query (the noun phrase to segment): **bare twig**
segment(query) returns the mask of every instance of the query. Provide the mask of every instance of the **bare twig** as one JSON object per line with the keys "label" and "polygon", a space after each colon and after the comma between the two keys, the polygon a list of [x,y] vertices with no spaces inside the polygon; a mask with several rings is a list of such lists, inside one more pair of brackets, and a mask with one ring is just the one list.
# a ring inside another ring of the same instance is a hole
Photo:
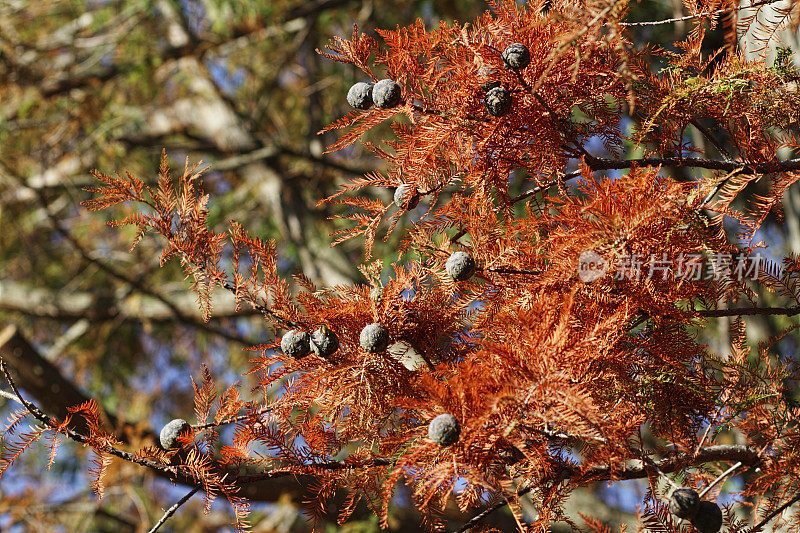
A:
{"label": "bare twig", "polygon": [[[504,498],[493,504],[474,516],[462,525],[461,527],[454,531],[454,533],[464,533],[478,524],[491,514],[509,504],[508,498]],[[532,490],[535,486],[531,485],[516,492],[517,497],[523,496]]]}
{"label": "bare twig", "polygon": [[714,135],[706,128],[700,123],[698,119],[693,119],[689,122],[702,133],[706,139],[710,141],[723,157],[728,161],[733,160],[733,158],[726,149],[722,143],[718,141]]}
{"label": "bare twig", "polygon": [[706,310],[694,311],[695,316],[712,317],[745,316],[764,315],[781,315],[789,317],[800,314],[800,306],[792,307],[762,307],[742,308],[726,309]]}
{"label": "bare twig", "polygon": [[165,511],[164,515],[161,518],[147,533],[154,533],[176,512],[179,507],[185,503],[195,494],[199,491],[199,487],[196,487],[189,492],[171,507]]}
{"label": "bare twig", "polygon": [[783,0],[761,0],[750,5],[746,5],[730,8],[724,8],[713,11],[700,13],[667,19],[653,21],[649,21],[625,23],[619,23],[620,26],[633,27],[654,26],[682,22],[698,18],[709,17],[741,10],[753,8],[769,4],[776,3]]}
{"label": "bare twig", "polygon": [[586,164],[593,170],[627,169],[634,167],[657,166],[664,166],[682,168],[703,168],[712,170],[735,171],[740,170],[744,172],[756,174],[775,173],[800,170],[800,159],[793,159],[785,161],[773,161],[758,163],[747,163],[739,161],[724,161],[700,158],[654,157],[624,160],[610,159],[594,156],[586,157]]}
{"label": "bare twig", "polygon": [[[575,467],[564,464],[559,471],[557,479],[561,480],[575,477],[583,481],[622,480],[637,479],[647,477],[649,471],[655,469],[666,478],[666,474],[682,469],[690,465],[698,465],[716,461],[737,460],[737,468],[743,464],[753,466],[761,464],[763,460],[755,450],[741,445],[714,445],[704,449],[693,455],[687,452],[682,452],[656,461],[649,459],[645,461],[639,460],[639,464],[628,465],[621,470],[607,466],[600,466],[581,471]],[[475,526],[492,513],[506,506],[509,502],[507,498],[493,504],[474,516],[453,533],[463,533]],[[536,487],[531,485],[517,492],[517,497],[526,494]]]}
{"label": "bare twig", "polygon": [[748,530],[748,533],[755,533],[759,531],[770,521],[775,517],[780,514],[786,509],[798,501],[800,501],[800,494],[799,494],[793,498],[782,505],[774,511],[766,516],[763,520]]}
{"label": "bare twig", "polygon": [[361,468],[373,468],[387,466],[393,464],[393,460],[386,458],[376,458],[356,463],[344,460],[336,461],[330,461],[322,463],[313,463],[292,465],[292,468],[280,469],[274,469],[270,471],[261,473],[245,475],[241,475],[236,478],[237,482],[244,484],[285,476],[292,476],[297,475],[299,469],[306,469],[312,472],[349,470]]}
{"label": "bare twig", "polygon": [[[137,457],[133,454],[109,445],[98,447],[92,443],[92,439],[82,434],[65,427],[62,431],[71,439],[83,444],[95,447],[100,451],[113,455],[124,460],[138,464],[156,470],[172,474],[176,474],[176,468],[166,466],[151,460]],[[59,425],[34,404],[24,399],[10,374],[4,361],[0,358],[0,371],[3,375],[22,404],[33,416],[48,428],[54,429]],[[196,483],[190,483],[192,486]]]}
{"label": "bare twig", "polygon": [[534,188],[510,199],[510,203],[512,204],[547,190],[551,187],[559,183],[564,183],[567,181],[580,177],[582,172],[578,171],[573,171],[540,186]]}
{"label": "bare twig", "polygon": [[[457,530],[453,533],[464,533],[477,525],[492,513],[511,503],[509,497],[504,497],[503,499],[488,507],[470,519]],[[561,468],[552,481],[551,487],[554,491],[561,482],[569,477],[570,470],[567,468]],[[516,499],[532,491],[537,485],[531,484],[526,487],[522,487],[516,491]]]}
{"label": "bare twig", "polygon": [[[263,305],[251,302],[252,308],[261,312],[272,320],[278,325],[286,329],[293,329],[298,327],[298,324],[286,318],[281,316],[271,309]],[[231,292],[238,297],[239,294],[235,285],[228,281],[221,283],[221,287]],[[197,266],[203,268],[202,264]]]}
{"label": "bare twig", "polygon": [[705,494],[709,492],[712,488],[723,480],[734,471],[741,466],[742,466],[742,462],[737,462],[721,474],[713,481],[707,486],[699,493],[699,498],[702,499]]}
{"label": "bare twig", "polygon": [[273,406],[270,405],[264,406],[254,413],[247,413],[233,417],[217,422],[211,422],[204,424],[195,425],[191,426],[196,430],[199,430],[208,428],[221,426],[246,420],[254,415],[259,415],[267,412],[271,410]]}
{"label": "bare twig", "polygon": [[24,405],[20,399],[20,398],[15,395],[2,390],[0,390],[0,396],[16,402],[20,404],[20,405]]}

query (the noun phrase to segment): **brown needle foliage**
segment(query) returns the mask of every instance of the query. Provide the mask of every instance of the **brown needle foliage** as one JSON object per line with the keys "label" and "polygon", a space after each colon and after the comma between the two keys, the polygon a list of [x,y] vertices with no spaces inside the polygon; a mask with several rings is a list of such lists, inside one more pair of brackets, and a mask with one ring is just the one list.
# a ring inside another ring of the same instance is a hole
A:
{"label": "brown needle foliage", "polygon": [[[361,499],[371,506],[387,527],[388,510],[396,483],[408,484],[431,529],[442,528],[445,509],[453,494],[462,512],[493,502],[516,506],[523,493],[532,497],[539,515],[522,528],[540,532],[559,519],[580,527],[563,509],[570,491],[603,480],[647,478],[651,483],[640,524],[661,531],[676,531],[680,523],[666,511],[659,476],[680,472],[685,483],[700,489],[716,477],[715,464],[739,462],[751,471],[743,493],[767,514],[797,492],[800,467],[797,407],[785,390],[798,377],[796,366],[774,357],[774,340],[754,349],[749,348],[743,319],[734,321],[729,354],[713,353],[696,335],[710,317],[766,313],[796,315],[795,307],[751,308],[758,284],[799,305],[798,258],[787,258],[784,271],[755,263],[755,234],[799,176],[797,162],[777,160],[778,148],[798,148],[796,129],[782,117],[798,108],[800,100],[783,73],[728,52],[715,64],[701,53],[703,15],[677,53],[632,49],[623,29],[624,2],[601,0],[580,4],[571,2],[493,3],[489,12],[469,24],[414,25],[380,33],[382,44],[355,29],[350,39],[334,38],[323,56],[361,68],[369,79],[392,78],[402,86],[403,102],[393,109],[355,110],[329,127],[345,131],[330,151],[342,150],[380,122],[393,119],[394,140],[368,147],[389,163],[388,173],[355,179],[323,202],[339,202],[349,223],[335,242],[363,235],[367,258],[382,223],[392,232],[405,211],[359,193],[368,187],[412,186],[431,206],[407,227],[388,283],[380,284],[381,261],[362,268],[372,285],[320,288],[298,273],[296,294],[276,272],[276,243],[258,240],[233,221],[225,233],[207,227],[207,201],[197,164],[174,180],[164,154],[156,189],[133,176],[94,175],[103,183],[85,205],[93,211],[132,201],[144,208],[118,222],[159,233],[166,241],[163,259],[179,258],[207,317],[213,288],[229,290],[278,328],[311,332],[324,325],[339,338],[339,349],[328,358],[285,356],[276,341],[252,348],[252,399],[246,402],[233,385],[219,395],[208,371],[195,386],[197,423],[182,452],[142,449],[133,458],[148,467],[170,469],[179,480],[202,488],[209,500],[221,492],[236,508],[238,528],[245,528],[247,503],[236,493],[247,482],[281,475],[314,474],[319,484],[309,511],[321,514],[326,499],[343,487],[351,494],[338,519],[345,521]],[[31,432],[16,434],[25,412],[17,412],[6,430],[1,473],[44,432],[74,436],[69,421],[46,420]],[[102,495],[102,472],[110,455],[128,458],[98,424],[96,404],[72,410],[90,421],[85,443],[97,451],[94,488]],[[737,153],[720,161],[684,143],[683,130],[711,120]],[[411,347],[424,363],[410,365],[388,351],[369,353],[358,344],[362,327],[375,321],[387,328],[391,342]],[[487,78],[505,85],[514,101],[507,115],[493,118],[484,108],[480,86]],[[454,414],[462,430],[456,443],[445,448],[427,438],[428,422],[441,413]],[[444,262],[456,250],[468,251],[479,266],[470,280],[455,282],[445,273]],[[517,72],[504,68],[501,51],[515,41],[531,50],[531,64]],[[609,266],[604,275],[588,283],[580,274],[583,252],[597,253]],[[734,203],[744,189],[768,172],[772,183],[767,192],[743,208]],[[669,168],[713,170],[690,181],[676,181],[664,173]],[[689,257],[715,268],[697,277],[680,276]],[[626,142],[644,150],[642,160],[621,159]],[[649,72],[646,61],[655,56],[670,62],[662,73]],[[639,123],[629,136],[622,124],[626,106]],[[235,423],[233,440],[220,443],[219,425]],[[719,2],[697,2],[695,13],[718,12]],[[738,237],[726,232],[723,215],[738,220]],[[606,531],[588,512],[584,519],[589,530]],[[726,526],[737,532],[746,529],[726,512]],[[612,179],[597,170],[629,169]],[[532,191],[512,197],[512,185]],[[606,150],[593,156],[589,142]],[[736,435],[737,446],[719,436]]]}

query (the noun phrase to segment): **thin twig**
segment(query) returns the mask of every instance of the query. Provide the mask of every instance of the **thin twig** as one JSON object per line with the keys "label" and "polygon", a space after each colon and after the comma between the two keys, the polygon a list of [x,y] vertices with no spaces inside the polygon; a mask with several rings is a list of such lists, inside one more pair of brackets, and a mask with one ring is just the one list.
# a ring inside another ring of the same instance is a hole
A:
{"label": "thin twig", "polygon": [[698,119],[693,119],[689,122],[696,128],[697,128],[706,139],[710,141],[723,157],[725,159],[729,161],[734,159],[728,152],[722,143],[717,140],[710,131],[701,124]]}
{"label": "thin twig", "polygon": [[176,512],[179,507],[185,503],[195,494],[199,491],[199,487],[196,487],[189,492],[171,507],[165,511],[164,515],[161,518],[147,533],[154,533]]}
{"label": "thin twig", "polygon": [[702,499],[704,495],[710,491],[713,487],[723,480],[736,469],[743,465],[741,461],[736,463],[729,468],[721,474],[713,481],[707,486],[699,493],[699,498]]}
{"label": "thin twig", "polygon": [[510,268],[511,267],[495,267],[493,268],[480,269],[484,272],[487,272],[505,274],[513,274],[532,275],[536,275],[541,274],[541,271],[526,270]]}
{"label": "thin twig", "polygon": [[634,329],[638,326],[643,323],[651,317],[646,311],[641,311],[633,321],[627,326],[625,328],[626,332]]}
{"label": "thin twig", "polygon": [[8,399],[16,402],[22,405],[24,405],[20,398],[16,396],[15,395],[2,390],[0,390],[0,396],[4,397]]}
{"label": "thin twig", "polygon": [[702,209],[709,204],[715,195],[729,182],[730,178],[738,174],[740,174],[744,167],[743,165],[740,169],[733,171],[726,176],[721,180],[715,186],[706,196],[702,201],[698,209]]}
{"label": "thin twig", "polygon": [[[569,120],[562,119],[557,113],[525,80],[519,70],[514,70],[515,75],[522,86],[548,113],[555,124],[559,126],[559,130],[565,136],[565,142],[571,142],[579,154],[591,157],[587,150],[575,139],[569,139],[569,136],[575,133],[573,125]],[[569,147],[565,144],[565,149]]]}
{"label": "thin twig", "polygon": [[[486,517],[509,504],[508,498],[504,498],[475,515],[453,533],[463,533],[474,527],[484,520]],[[516,493],[518,497],[522,496],[533,490],[534,486],[532,485],[520,490]]]}
{"label": "thin twig", "polygon": [[514,203],[547,190],[551,187],[560,183],[564,183],[567,181],[580,177],[582,172],[578,171],[573,171],[553,180],[514,197],[510,198],[510,203]]}
{"label": "thin twig", "polygon": [[[278,325],[286,329],[294,329],[300,327],[294,322],[281,316],[271,309],[263,305],[261,305],[251,301],[250,303],[254,309],[259,311],[270,318]],[[227,290],[238,297],[239,294],[234,284],[226,280],[225,282],[221,283],[221,287]],[[202,265],[198,265],[202,269]]]}
{"label": "thin twig", "polygon": [[196,430],[200,430],[212,427],[217,427],[246,420],[252,416],[260,415],[270,411],[274,407],[271,405],[267,405],[262,407],[253,413],[246,413],[217,422],[211,422],[203,424],[193,425],[191,426]]}
{"label": "thin twig", "polygon": [[789,317],[800,314],[800,306],[792,307],[763,307],[741,308],[727,309],[705,310],[694,311],[694,316],[711,317],[745,316],[764,315],[781,315]]}
{"label": "thin twig", "polygon": [[[510,504],[509,497],[504,497],[503,499],[488,507],[470,519],[453,533],[463,533],[477,525],[492,513]],[[563,481],[568,478],[571,472],[570,468],[562,468],[553,481],[552,486],[553,491]],[[516,493],[516,499],[532,491],[537,485],[528,485],[527,487],[519,489]]]}
{"label": "thin twig", "polygon": [[131,277],[92,255],[84,247],[72,234],[70,230],[64,227],[59,219],[52,213],[42,190],[30,188],[21,179],[17,179],[21,186],[28,188],[34,193],[51,226],[63,237],[67,240],[76,252],[87,262],[96,266],[111,276],[144,294],[151,296],[166,306],[174,315],[176,320],[194,328],[202,330],[242,344],[251,346],[257,344],[237,334],[228,332],[221,328],[198,320],[183,313],[177,305],[158,291],[147,286],[141,280]]}
{"label": "thin twig", "polygon": [[783,0],[763,0],[746,6],[739,6],[731,8],[724,8],[709,12],[705,12],[696,14],[654,21],[649,21],[625,23],[619,23],[620,26],[633,27],[653,26],[681,22],[699,18],[732,12],[747,9],[753,8],[782,1]]}
{"label": "thin twig", "polygon": [[800,500],[800,494],[799,494],[784,504],[768,515],[760,522],[747,531],[750,533],[754,533],[760,530],[764,526],[771,520],[775,517],[783,512],[787,508],[796,502]]}
{"label": "thin twig", "polygon": [[723,407],[722,404],[716,408],[714,415],[711,419],[708,426],[705,430],[695,450],[695,455],[697,454],[704,444],[716,422],[717,418],[720,414]]}
{"label": "thin twig", "polygon": [[277,477],[296,476],[302,472],[302,469],[307,469],[311,474],[320,471],[332,471],[351,470],[359,468],[375,468],[393,465],[392,460],[387,458],[376,458],[356,463],[343,460],[319,463],[297,464],[285,469],[275,470],[255,474],[239,475],[236,479],[237,482],[244,484],[256,482]]}
{"label": "thin twig", "polygon": [[[91,438],[68,428],[64,428],[60,430],[71,439],[83,444],[91,446],[98,451],[108,453],[124,460],[138,464],[156,470],[167,473],[174,476],[177,473],[175,467],[169,467],[151,460],[137,457],[133,454],[109,445],[98,446]],[[48,428],[55,430],[59,425],[45,413],[36,405],[24,399],[9,372],[5,362],[0,357],[0,371],[13,390],[22,405],[38,420]]]}
{"label": "thin twig", "polygon": [[[778,315],[790,317],[800,315],[800,306],[793,306],[791,307],[756,307],[742,308],[697,310],[692,312],[693,315],[698,317],[717,318],[736,316],[776,315]],[[625,329],[630,330],[642,323],[649,317],[646,313],[642,313]]]}
{"label": "thin twig", "polygon": [[703,168],[711,170],[736,171],[758,174],[775,173],[800,170],[800,158],[783,161],[772,161],[757,163],[748,163],[740,161],[726,161],[689,157],[652,157],[623,160],[592,156],[586,158],[586,164],[593,170],[627,169],[632,167],[663,166],[682,168]]}

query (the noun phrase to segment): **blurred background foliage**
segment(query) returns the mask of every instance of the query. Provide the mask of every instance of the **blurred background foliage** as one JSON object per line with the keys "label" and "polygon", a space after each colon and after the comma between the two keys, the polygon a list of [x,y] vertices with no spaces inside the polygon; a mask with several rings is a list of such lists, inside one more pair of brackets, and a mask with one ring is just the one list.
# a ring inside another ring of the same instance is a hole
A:
{"label": "blurred background foliage", "polygon": [[[79,393],[97,399],[130,445],[153,441],[153,431],[175,416],[194,421],[190,376],[198,378],[205,363],[221,387],[241,381],[250,354],[243,347],[273,340],[275,332],[249,310],[236,310],[231,296],[217,293],[214,317],[204,325],[177,261],[159,266],[160,241],[147,237],[129,254],[134,230],[107,228],[105,218],[122,212],[89,214],[78,204],[90,196],[83,188],[93,184],[88,170],[130,172],[154,184],[160,153],[165,148],[176,172],[181,172],[186,158],[212,165],[205,177],[213,228],[223,232],[227,220],[236,220],[258,237],[277,239],[282,274],[288,277],[299,270],[321,285],[367,283],[355,267],[363,260],[359,241],[329,248],[334,206],[316,204],[347,180],[381,168],[382,163],[357,145],[329,156],[322,153],[337,134],[316,135],[321,128],[349,111],[344,96],[351,84],[364,78],[359,71],[323,59],[314,52],[332,37],[350,35],[354,22],[365,32],[408,24],[421,17],[431,29],[442,19],[469,21],[488,7],[478,0],[415,1],[289,0],[0,0],[0,331],[10,326],[30,343],[25,365],[43,372],[16,371],[24,390],[38,390],[36,380],[51,384],[57,377],[73,383]],[[0,482],[0,529],[8,531],[146,531],[185,490],[136,467],[114,463],[104,499],[89,494],[83,450],[64,442],[54,468],[45,472],[46,448],[26,453]],[[300,507],[310,480],[290,480],[254,489],[253,531],[304,531],[310,528]],[[589,507],[610,524],[629,522],[646,486],[633,482],[576,493],[570,504],[573,510]],[[195,532],[226,530],[231,510],[222,502],[204,517],[199,498],[183,507],[164,530]],[[797,188],[786,199],[787,223],[769,226],[776,254],[800,250]],[[631,29],[634,46],[671,44],[688,30],[685,23]],[[656,20],[683,15],[681,1],[664,0],[631,4],[628,21]],[[406,493],[399,489],[391,529],[412,531],[420,528]],[[363,510],[360,519],[340,529],[332,522],[324,526],[327,531],[369,532],[378,530],[376,520]],[[63,409],[64,391],[42,390],[34,398],[51,414]],[[387,266],[396,256],[391,239],[374,250]],[[761,339],[778,329],[766,318],[752,321]],[[723,349],[728,341],[723,320],[720,330],[706,334]],[[391,135],[386,123],[366,135],[374,141]],[[497,513],[496,527],[512,527],[511,516]],[[709,33],[709,50],[722,43],[721,31]],[[13,407],[0,397],[0,411],[6,415]],[[369,191],[389,202],[389,190]]]}

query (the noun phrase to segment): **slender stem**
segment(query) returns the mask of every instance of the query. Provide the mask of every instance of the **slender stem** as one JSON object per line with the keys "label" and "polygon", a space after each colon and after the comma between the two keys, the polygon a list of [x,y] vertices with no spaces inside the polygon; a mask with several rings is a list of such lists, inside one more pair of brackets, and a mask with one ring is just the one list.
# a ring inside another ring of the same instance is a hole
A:
{"label": "slender stem", "polygon": [[575,139],[570,139],[569,136],[574,133],[573,124],[567,120],[562,119],[556,112],[524,79],[519,70],[514,70],[515,75],[520,83],[527,92],[536,99],[539,104],[548,112],[553,122],[559,126],[560,132],[565,136],[565,142],[571,142],[579,154],[588,157],[592,157],[584,147]]}
{"label": "slender stem", "polygon": [[629,331],[634,329],[638,326],[643,323],[650,318],[649,314],[647,312],[641,311],[638,315],[629,325],[625,327],[625,331]]}
{"label": "slender stem", "polygon": [[707,486],[699,493],[699,498],[702,499],[704,495],[710,491],[713,487],[723,480],[736,469],[742,466],[742,462],[740,461],[733,465],[721,474],[713,481]]}
{"label": "slender stem", "polygon": [[712,170],[735,171],[740,170],[747,173],[758,174],[773,173],[800,170],[800,158],[783,161],[772,161],[757,163],[748,163],[740,161],[724,161],[709,159],[689,157],[652,157],[622,160],[591,156],[586,158],[586,164],[593,170],[627,169],[634,167],[656,166],[705,168]]}
{"label": "slender stem", "polygon": [[695,316],[712,317],[743,316],[764,315],[783,315],[789,317],[800,314],[800,306],[792,307],[763,307],[741,308],[728,309],[708,310],[702,310],[694,312]]}
{"label": "slender stem", "polygon": [[716,194],[729,182],[730,178],[739,173],[739,171],[745,167],[741,167],[739,170],[731,172],[731,173],[718,182],[715,186],[702,201],[699,207],[701,209],[708,205]]}
{"label": "slender stem", "polygon": [[16,396],[15,395],[2,390],[0,390],[0,396],[16,402],[22,405],[24,405],[20,398]]}
{"label": "slender stem", "polygon": [[538,186],[528,191],[511,198],[510,203],[514,203],[547,190],[551,187],[559,183],[564,183],[570,180],[581,176],[581,171],[573,171],[559,178],[557,178],[540,186]]}
{"label": "slender stem", "polygon": [[239,415],[217,422],[211,422],[203,424],[193,425],[192,427],[196,430],[206,429],[206,428],[223,426],[228,424],[246,420],[253,415],[260,415],[272,410],[272,405],[268,405],[262,407],[254,413],[247,413]]}
{"label": "slender stem", "polygon": [[505,267],[496,267],[492,268],[481,269],[485,272],[488,272],[504,274],[523,274],[536,275],[542,273],[539,271],[527,270],[517,269]]}
{"label": "slender stem", "polygon": [[724,8],[713,11],[667,19],[652,21],[635,22],[625,23],[624,22],[618,23],[620,26],[633,27],[654,26],[686,21],[702,17],[718,15],[740,10],[753,8],[764,5],[775,3],[782,0],[762,0],[749,5],[745,5],[734,7]]}
{"label": "slender stem", "polygon": [[190,491],[171,507],[165,511],[164,515],[161,518],[147,533],[154,533],[176,512],[179,507],[185,503],[195,494],[199,491],[199,486]]}
{"label": "slender stem", "polygon": [[[279,315],[271,309],[263,305],[258,304],[254,302],[250,302],[253,308],[263,313],[270,318],[278,325],[286,329],[294,329],[298,327],[296,323]],[[236,296],[238,296],[237,290],[233,283],[227,281],[221,282],[221,287],[227,290]],[[202,269],[202,265],[199,265]]]}
{"label": "slender stem", "polygon": [[800,494],[791,499],[771,513],[766,516],[763,520],[748,530],[748,533],[756,533],[771,520],[797,501],[800,501]]}
{"label": "slender stem", "polygon": [[[491,514],[509,504],[508,498],[504,498],[475,515],[453,533],[464,533],[481,522]],[[516,492],[517,497],[522,496],[533,490],[534,486],[529,486]]]}
{"label": "slender stem", "polygon": [[[475,515],[453,533],[464,533],[471,528],[476,526],[492,513],[504,507],[510,503],[509,497],[504,497],[503,499],[488,507],[479,513]],[[566,468],[562,468],[558,473],[552,483],[552,490],[555,490],[560,483],[569,477],[570,469]],[[532,491],[537,486],[532,484],[517,490],[516,497],[518,498]]]}
{"label": "slender stem", "polygon": [[712,429],[716,425],[716,421],[722,410],[722,405],[719,405],[715,410],[714,416],[713,416],[703,434],[695,450],[696,455],[702,447],[709,435]]}
{"label": "slender stem", "polygon": [[450,243],[453,244],[459,240],[462,237],[468,233],[466,229],[461,229],[455,234],[450,238]]}
{"label": "slender stem", "polygon": [[[109,445],[99,446],[89,437],[68,428],[60,430],[71,439],[84,444],[91,446],[98,451],[108,453],[124,460],[142,465],[152,469],[175,475],[177,470],[173,467],[169,467],[151,460],[137,457],[133,454]],[[36,405],[24,399],[10,374],[4,361],[0,358],[0,373],[2,373],[19,400],[28,411],[38,420],[48,428],[52,429],[56,429],[58,424],[45,413]]]}
{"label": "slender stem", "polygon": [[698,119],[694,119],[689,122],[695,127],[699,130],[704,137],[710,141],[723,157],[727,160],[732,160],[733,158],[728,152],[722,144],[712,135],[710,131],[701,124]]}
{"label": "slender stem", "polygon": [[351,470],[361,468],[375,468],[392,465],[392,461],[387,458],[376,458],[356,463],[342,460],[338,461],[330,461],[322,463],[314,463],[295,465],[288,469],[274,470],[256,474],[240,475],[235,479],[240,483],[245,484],[278,477],[297,475],[298,471],[305,468],[312,472],[315,471],[330,471]]}

